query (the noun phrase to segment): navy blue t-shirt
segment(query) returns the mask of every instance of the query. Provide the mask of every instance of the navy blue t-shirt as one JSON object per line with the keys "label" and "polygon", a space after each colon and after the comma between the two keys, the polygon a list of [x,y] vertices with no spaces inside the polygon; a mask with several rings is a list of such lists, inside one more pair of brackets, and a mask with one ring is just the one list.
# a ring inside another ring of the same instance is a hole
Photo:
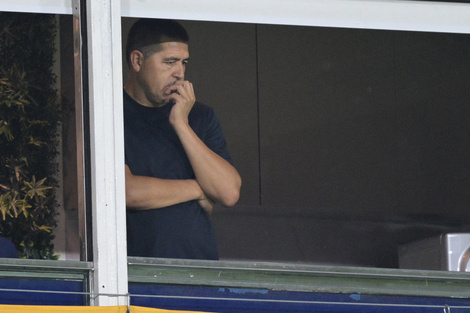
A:
{"label": "navy blue t-shirt", "polygon": [[[127,209],[127,234],[128,256],[134,256],[197,259],[218,259],[218,252],[214,232],[208,215],[200,206],[196,200],[158,209],[144,210],[137,210]],[[186,154],[180,141],[168,120],[172,105],[168,104],[159,108],[151,108],[140,105],[124,91],[124,123],[125,145],[125,161],[134,175],[148,176],[166,179],[194,179],[195,175]],[[198,137],[212,150],[231,163],[220,125],[212,109],[204,104],[196,102],[189,115],[189,124]]]}

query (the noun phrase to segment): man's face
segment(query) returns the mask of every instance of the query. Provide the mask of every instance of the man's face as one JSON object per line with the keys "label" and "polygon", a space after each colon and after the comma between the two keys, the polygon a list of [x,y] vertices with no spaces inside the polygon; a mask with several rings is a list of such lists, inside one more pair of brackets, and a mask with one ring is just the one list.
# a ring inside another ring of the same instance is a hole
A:
{"label": "man's face", "polygon": [[148,106],[156,107],[161,106],[168,102],[168,98],[171,92],[168,87],[172,86],[177,80],[184,80],[186,65],[189,60],[189,52],[187,43],[177,42],[167,42],[161,44],[158,52],[152,54],[147,58],[142,61],[138,75],[139,84],[146,98],[140,100],[141,104]]}

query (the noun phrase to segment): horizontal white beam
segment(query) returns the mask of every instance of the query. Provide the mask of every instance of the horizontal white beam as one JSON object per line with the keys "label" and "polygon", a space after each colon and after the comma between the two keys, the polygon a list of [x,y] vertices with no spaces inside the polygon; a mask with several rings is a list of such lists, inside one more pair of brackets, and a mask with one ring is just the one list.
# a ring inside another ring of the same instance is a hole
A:
{"label": "horizontal white beam", "polygon": [[421,1],[391,0],[235,0],[231,1],[209,0],[180,0],[176,3],[172,0],[122,0],[122,15],[130,17],[155,17],[191,20],[271,24],[314,26],[399,30],[462,33],[470,33],[470,4]]}
{"label": "horizontal white beam", "polygon": [[0,11],[7,12],[16,12],[35,13],[58,14],[72,14],[72,0],[0,0]]}
{"label": "horizontal white beam", "polygon": [[[252,23],[313,26],[377,29],[440,32],[455,33],[470,33],[470,4],[426,1],[388,0],[231,0],[180,0],[176,3],[172,0],[121,0],[122,16],[128,17],[165,18],[188,20]],[[61,14],[72,14],[72,0],[0,0],[0,11],[8,11]]]}

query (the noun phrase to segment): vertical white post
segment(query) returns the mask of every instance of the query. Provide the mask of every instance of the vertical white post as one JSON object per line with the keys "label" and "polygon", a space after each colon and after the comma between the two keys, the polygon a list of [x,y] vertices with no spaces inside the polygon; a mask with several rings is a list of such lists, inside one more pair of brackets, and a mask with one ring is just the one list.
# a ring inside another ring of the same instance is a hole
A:
{"label": "vertical white post", "polygon": [[121,48],[121,1],[105,0],[98,1],[86,0],[89,86],[90,132],[90,161],[91,167],[93,254],[94,271],[92,289],[92,304],[101,306],[112,305],[127,305],[127,258],[125,212],[124,144],[123,135],[122,75]]}

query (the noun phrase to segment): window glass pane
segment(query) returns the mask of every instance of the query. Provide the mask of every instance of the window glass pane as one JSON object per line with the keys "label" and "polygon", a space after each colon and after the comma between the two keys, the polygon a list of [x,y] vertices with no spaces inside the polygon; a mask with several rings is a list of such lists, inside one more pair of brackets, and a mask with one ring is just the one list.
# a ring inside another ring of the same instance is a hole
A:
{"label": "window glass pane", "polygon": [[0,185],[2,217],[0,235],[13,242],[20,258],[79,260],[77,193],[77,156],[74,115],[73,44],[72,17],[43,14],[1,12],[1,65],[0,116],[1,164]]}
{"label": "window glass pane", "polygon": [[[470,73],[470,61],[465,53],[469,47],[468,34],[455,34],[229,23],[182,21],[190,35],[191,62],[187,70],[187,78],[194,83],[197,99],[213,106],[222,124],[230,152],[243,179],[242,194],[236,208],[217,208],[212,217],[215,227],[222,260],[258,260],[394,268],[399,268],[399,253],[404,245],[423,239],[432,239],[442,234],[468,232],[469,178],[470,169],[467,161],[470,153],[467,140],[470,130],[466,122],[470,112],[466,105],[470,96],[466,78]],[[135,19],[123,19],[124,44],[126,32]]]}

